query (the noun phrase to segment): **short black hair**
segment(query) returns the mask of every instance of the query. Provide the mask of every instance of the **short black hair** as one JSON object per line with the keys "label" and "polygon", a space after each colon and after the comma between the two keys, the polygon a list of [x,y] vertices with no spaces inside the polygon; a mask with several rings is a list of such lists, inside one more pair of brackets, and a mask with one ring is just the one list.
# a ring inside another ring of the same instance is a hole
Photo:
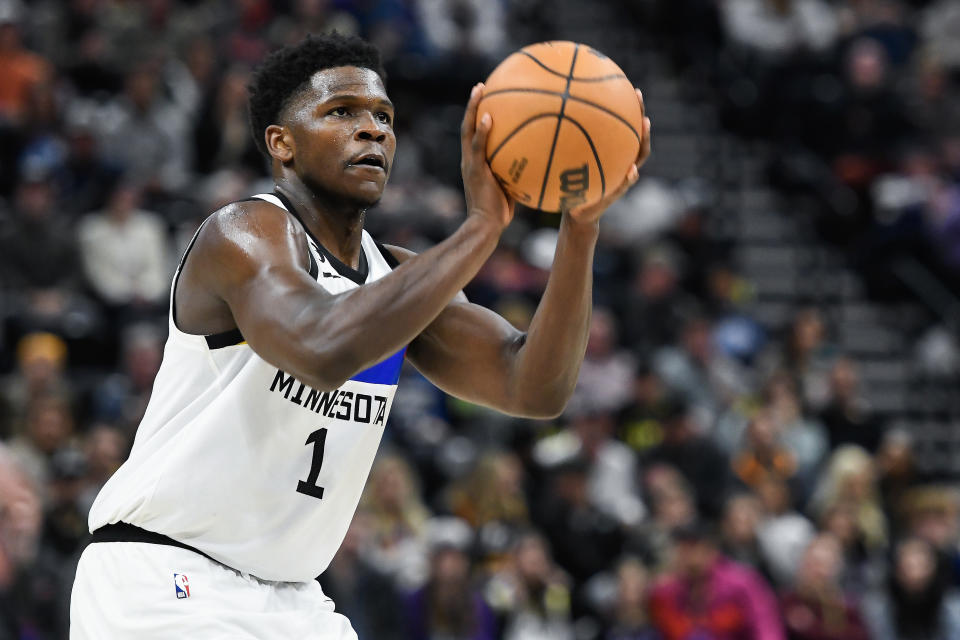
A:
{"label": "short black hair", "polygon": [[386,75],[378,48],[359,37],[342,35],[334,31],[323,35],[309,35],[297,44],[284,47],[268,55],[254,72],[248,88],[249,96],[248,104],[251,132],[258,149],[269,158],[263,131],[266,127],[277,122],[279,114],[288,103],[304,86],[315,73],[324,69],[342,66],[353,66],[371,69],[386,83]]}

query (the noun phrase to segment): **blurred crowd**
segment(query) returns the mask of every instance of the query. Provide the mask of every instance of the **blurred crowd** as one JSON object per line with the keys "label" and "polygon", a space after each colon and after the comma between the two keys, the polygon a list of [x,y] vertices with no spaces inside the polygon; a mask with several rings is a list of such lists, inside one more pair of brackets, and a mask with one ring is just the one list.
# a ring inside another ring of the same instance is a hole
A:
{"label": "blurred crowd", "polygon": [[[690,199],[659,230],[634,243],[623,225],[655,211],[622,211],[604,223],[595,266],[595,310],[579,384],[564,416],[554,421],[516,420],[448,398],[412,369],[405,369],[382,449],[345,543],[320,581],[363,638],[418,640],[662,640],[805,639],[945,640],[960,638],[960,505],[954,486],[919,471],[910,433],[885,425],[866,402],[857,362],[835,346],[834,329],[815,307],[798,308],[783,333],[761,326],[748,314],[751,286],[730,264],[730,247],[709,237],[703,221],[708,202]],[[515,46],[555,36],[549,1],[530,0],[0,0],[0,516],[0,640],[65,639],[74,566],[87,537],[86,514],[99,488],[127,456],[162,356],[170,280],[183,247],[204,217],[223,204],[272,188],[247,128],[245,99],[250,70],[269,50],[328,28],[362,35],[382,47],[397,113],[398,157],[389,188],[367,222],[377,238],[418,251],[445,237],[462,218],[457,127],[468,90]],[[960,11],[956,2],[912,0],[632,0],[617,4],[627,29],[657,31],[683,73],[702,73],[732,129],[770,141],[783,151],[772,172],[782,190],[820,200],[816,209],[835,218],[838,239],[856,244],[864,260],[895,245],[920,255],[936,270],[957,267],[960,223]],[[466,294],[525,329],[546,281],[556,237],[556,218],[523,210]],[[216,470],[192,469],[194,481]]]}
{"label": "blurred crowd", "polygon": [[953,0],[686,0],[674,3],[630,1],[670,33],[676,55],[684,66],[714,88],[728,128],[775,144],[770,178],[786,193],[796,195],[797,208],[817,217],[821,234],[848,248],[853,263],[867,276],[874,295],[896,294],[896,265],[905,260],[919,262],[955,294],[960,293],[956,272],[960,265],[960,49],[956,35],[960,29],[960,6]]}

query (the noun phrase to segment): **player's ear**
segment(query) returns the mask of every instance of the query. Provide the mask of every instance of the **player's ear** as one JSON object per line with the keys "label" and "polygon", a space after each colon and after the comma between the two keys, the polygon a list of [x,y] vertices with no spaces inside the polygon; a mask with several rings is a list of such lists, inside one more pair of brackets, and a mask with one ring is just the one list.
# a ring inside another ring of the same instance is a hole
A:
{"label": "player's ear", "polygon": [[280,125],[269,125],[265,130],[265,138],[267,149],[271,156],[283,163],[287,163],[293,159],[294,151],[294,142],[291,133],[287,128]]}

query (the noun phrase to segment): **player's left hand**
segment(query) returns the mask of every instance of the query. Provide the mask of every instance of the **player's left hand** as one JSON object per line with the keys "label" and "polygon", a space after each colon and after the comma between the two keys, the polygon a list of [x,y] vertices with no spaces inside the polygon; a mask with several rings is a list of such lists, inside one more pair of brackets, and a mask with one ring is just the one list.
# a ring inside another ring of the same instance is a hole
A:
{"label": "player's left hand", "polygon": [[643,116],[642,123],[641,142],[638,155],[634,163],[629,169],[621,184],[614,190],[606,194],[602,199],[595,203],[587,205],[581,205],[563,213],[579,223],[593,223],[597,221],[611,204],[620,198],[639,179],[639,171],[650,155],[651,149],[651,120],[645,116],[645,110],[641,90],[635,88]]}

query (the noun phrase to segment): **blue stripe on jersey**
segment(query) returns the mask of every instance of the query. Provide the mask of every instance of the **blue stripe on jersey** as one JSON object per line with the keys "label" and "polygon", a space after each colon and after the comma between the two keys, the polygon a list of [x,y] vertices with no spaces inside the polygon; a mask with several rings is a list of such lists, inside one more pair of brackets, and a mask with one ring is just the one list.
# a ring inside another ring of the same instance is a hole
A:
{"label": "blue stripe on jersey", "polygon": [[361,371],[351,378],[352,380],[366,383],[395,385],[398,383],[400,372],[406,350],[406,346],[392,356],[376,364],[365,370]]}

